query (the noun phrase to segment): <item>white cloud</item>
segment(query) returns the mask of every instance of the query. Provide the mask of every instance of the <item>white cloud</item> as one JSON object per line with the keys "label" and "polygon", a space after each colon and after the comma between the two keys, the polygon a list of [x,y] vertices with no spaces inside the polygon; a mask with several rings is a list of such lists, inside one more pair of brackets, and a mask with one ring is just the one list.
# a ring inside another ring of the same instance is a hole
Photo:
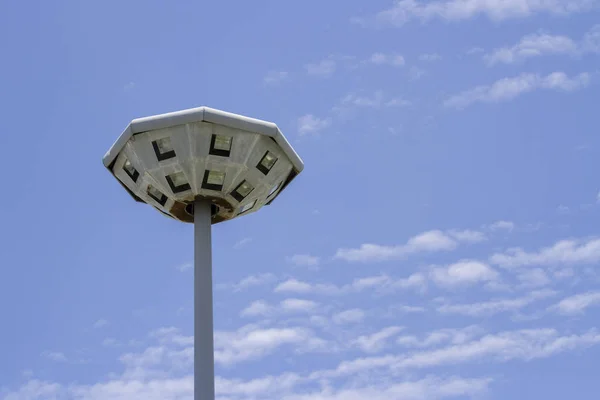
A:
{"label": "white cloud", "polygon": [[600,239],[595,238],[577,240],[573,239],[559,241],[552,246],[543,248],[536,252],[527,252],[520,248],[513,248],[509,249],[503,253],[496,253],[490,257],[490,262],[505,268],[513,268],[527,266],[568,266],[592,264],[600,261]]}
{"label": "white cloud", "polygon": [[561,205],[558,206],[556,212],[562,215],[566,215],[570,213],[571,213],[572,210],[567,206],[561,204]]}
{"label": "white cloud", "polygon": [[497,49],[489,54],[484,55],[484,61],[489,65],[494,65],[499,63],[510,64],[521,62],[529,58],[537,57],[547,55],[579,55],[592,52],[600,52],[600,25],[595,25],[584,37],[579,43],[566,36],[562,35],[552,35],[547,33],[541,32],[524,36],[518,43],[510,47],[505,47]]}
{"label": "white cloud", "polygon": [[365,317],[365,313],[362,309],[354,308],[356,309],[351,309],[340,312],[333,315],[332,319],[335,323],[340,325],[345,324],[349,324],[362,322]]}
{"label": "white cloud", "polygon": [[600,343],[600,335],[594,329],[580,334],[561,335],[556,329],[547,329],[541,328],[501,332],[487,335],[476,339],[435,349],[419,351],[406,354],[363,357],[354,360],[341,362],[336,368],[331,370],[317,371],[309,376],[313,379],[331,378],[356,375],[367,371],[373,374],[383,374],[382,369],[397,373],[404,370],[432,368],[448,365],[459,365],[472,362],[479,363],[486,361],[505,362],[513,360],[519,360],[528,361],[533,359],[546,358],[565,351],[588,347]]}
{"label": "white cloud", "polygon": [[473,260],[463,260],[445,267],[435,267],[430,272],[431,279],[437,284],[441,286],[449,286],[470,285],[481,282],[488,282],[497,280],[499,276],[497,272],[487,264]]}
{"label": "white cloud", "polygon": [[296,350],[304,349],[308,350],[320,345],[322,345],[322,341],[315,336],[314,332],[308,329],[299,327],[275,328],[268,328],[264,329],[253,325],[240,328],[236,331],[215,331],[215,362],[224,365],[230,365],[244,361],[261,358],[271,353],[280,347],[293,345]]}
{"label": "white cloud", "polygon": [[241,311],[240,316],[244,317],[267,316],[273,312],[273,307],[263,300],[258,300],[253,302],[247,307]]}
{"label": "white cloud", "polygon": [[247,307],[241,311],[240,315],[243,317],[270,316],[278,314],[303,313],[314,311],[318,308],[319,304],[315,301],[291,298],[290,299],[286,299],[280,302],[278,306],[271,305],[263,300],[258,300],[253,302]]}
{"label": "white cloud", "polygon": [[590,83],[590,74],[584,73],[571,77],[567,76],[564,72],[555,72],[545,76],[541,76],[536,74],[524,73],[518,76],[510,78],[504,78],[497,81],[490,85],[482,85],[450,97],[444,102],[444,106],[452,108],[462,109],[474,103],[480,102],[487,103],[493,103],[511,100],[521,95],[536,90],[543,89],[570,92],[585,87]]}
{"label": "white cloud", "polygon": [[97,329],[107,326],[110,323],[105,319],[98,319],[93,325],[93,327]]}
{"label": "white cloud", "polygon": [[514,230],[515,228],[515,223],[510,221],[500,220],[493,223],[489,226],[489,229],[493,231],[505,230],[510,232]]}
{"label": "white cloud", "polygon": [[310,300],[300,299],[284,299],[280,305],[282,310],[286,312],[309,312],[315,310],[319,305],[318,303]]}
{"label": "white cloud", "polygon": [[588,31],[585,35],[580,46],[583,52],[600,53],[600,24],[596,24],[590,31]]}
{"label": "white cloud", "polygon": [[327,128],[331,125],[331,120],[328,118],[322,119],[317,117],[312,114],[306,114],[298,119],[298,131],[300,135],[316,134],[323,130]]}
{"label": "white cloud", "polygon": [[520,282],[522,287],[530,288],[534,287],[538,287],[547,285],[551,283],[551,281],[547,273],[543,269],[539,268],[533,268],[520,271],[517,275],[517,278]]}
{"label": "white cloud", "polygon": [[403,56],[398,54],[387,54],[378,52],[371,55],[371,57],[366,61],[375,65],[389,65],[393,66],[400,67],[405,65],[405,60]]}
{"label": "white cloud", "polygon": [[369,108],[378,109],[384,107],[405,107],[411,105],[411,102],[400,97],[389,98],[384,95],[383,91],[377,90],[371,96],[367,96],[354,94],[348,94],[340,100],[339,104],[333,108],[333,112],[342,113],[348,112],[352,108]]}
{"label": "white cloud", "polygon": [[333,296],[359,292],[365,290],[373,290],[383,293],[388,292],[392,292],[397,289],[420,289],[426,284],[426,278],[420,273],[414,273],[406,278],[394,279],[386,275],[379,275],[363,278],[357,278],[352,283],[340,286],[332,284],[322,283],[309,283],[293,279],[289,279],[279,284],[274,290],[277,293],[303,293],[301,294],[312,293]]}
{"label": "white cloud", "polygon": [[421,78],[426,75],[426,71],[423,69],[416,66],[412,66],[409,71],[409,78],[412,80],[417,80]]}
{"label": "white cloud", "polygon": [[378,352],[382,350],[386,347],[388,340],[399,333],[404,328],[396,326],[387,327],[375,333],[368,335],[361,336],[355,340],[354,344],[358,346],[362,350],[365,352],[372,353]]}
{"label": "white cloud", "polygon": [[135,82],[131,81],[124,85],[123,89],[125,92],[129,92],[133,90],[134,89],[136,85]]}
{"label": "white cloud", "polygon": [[480,336],[483,331],[479,326],[469,326],[468,327],[457,329],[448,329],[450,328],[436,330],[427,334],[421,339],[413,335],[397,337],[396,343],[405,347],[413,347],[422,348],[436,346],[447,343],[454,344],[462,344],[469,341],[478,336]]}
{"label": "white cloud", "polygon": [[482,15],[492,20],[497,21],[526,18],[538,14],[565,15],[587,11],[597,4],[594,0],[551,0],[547,1],[531,0],[514,0],[510,1],[496,0],[442,0],[428,2],[412,0],[397,0],[392,7],[377,14],[374,19],[354,19],[354,21],[365,25],[374,24],[384,26],[401,26],[412,20],[428,21],[434,19],[441,19],[449,21],[458,21],[467,20]]}
{"label": "white cloud", "polygon": [[363,244],[358,248],[352,249],[342,248],[337,250],[335,258],[351,262],[387,261],[386,260],[401,258],[411,254],[422,252],[427,252],[448,251],[453,250],[458,246],[458,242],[446,233],[438,230],[434,230],[425,232],[411,238],[404,245],[389,246],[373,244]]}
{"label": "white cloud", "polygon": [[331,58],[328,58],[316,63],[307,64],[305,67],[306,70],[309,75],[324,77],[328,77],[332,75],[336,71],[337,65],[336,61]]}
{"label": "white cloud", "polygon": [[466,243],[477,243],[482,242],[488,240],[484,233],[478,231],[470,230],[451,230],[447,233],[458,241]]}
{"label": "white cloud", "polygon": [[494,65],[499,63],[510,64],[520,62],[526,59],[543,55],[560,54],[575,54],[578,49],[577,44],[571,39],[565,36],[542,33],[538,33],[524,36],[520,42],[511,47],[507,47],[496,49],[492,53],[484,55],[485,62],[489,65]]}
{"label": "white cloud", "polygon": [[457,314],[475,317],[488,316],[503,312],[517,311],[535,302],[555,295],[556,292],[549,290],[541,290],[532,292],[525,296],[508,299],[496,299],[490,301],[466,304],[445,304],[438,307],[437,311],[444,314]]}
{"label": "white cloud", "polygon": [[233,245],[234,249],[239,249],[243,247],[252,242],[252,238],[248,237],[247,237],[240,240]]}
{"label": "white cloud", "polygon": [[60,352],[52,351],[45,351],[40,355],[43,357],[55,362],[67,362],[68,360],[64,353]]}
{"label": "white cloud", "polygon": [[425,400],[451,398],[461,398],[472,397],[485,393],[492,380],[491,378],[473,379],[463,379],[455,377],[443,379],[432,377],[428,377],[419,381],[413,381],[398,383],[390,383],[375,385],[361,386],[358,382],[346,388],[336,389],[328,386],[318,391],[310,391],[306,393],[284,396],[281,400],[362,400],[366,399],[373,400]]}
{"label": "white cloud", "polygon": [[412,105],[412,102],[403,98],[399,97],[395,97],[385,101],[384,105],[387,107],[406,107]]}
{"label": "white cloud", "polygon": [[113,338],[107,338],[102,341],[102,346],[107,347],[116,347],[120,345],[120,343],[117,339]]}
{"label": "white cloud", "polygon": [[480,47],[475,47],[468,49],[466,52],[467,55],[473,55],[478,54],[484,52],[484,49]]}
{"label": "white cloud", "polygon": [[287,258],[287,261],[297,266],[301,266],[314,267],[318,266],[320,262],[320,257],[313,256],[306,254],[297,254]]}
{"label": "white cloud", "polygon": [[571,315],[577,315],[582,314],[588,307],[595,306],[600,304],[600,292],[596,291],[597,292],[591,292],[583,293],[571,296],[566,298],[562,300],[551,308],[558,312],[562,314]]}
{"label": "white cloud", "polygon": [[215,387],[216,391],[219,396],[236,396],[232,399],[238,399],[251,398],[255,399],[264,398],[275,398],[280,393],[289,391],[297,385],[302,383],[301,377],[293,373],[285,373],[278,376],[271,375],[253,379],[246,381],[238,379],[227,379],[220,377],[215,378]]}
{"label": "white cloud", "polygon": [[251,287],[260,286],[268,284],[272,282],[276,279],[275,275],[268,273],[247,276],[236,283],[221,284],[217,284],[216,288],[220,290],[231,290],[234,292],[238,292],[243,291]]}
{"label": "white cloud", "polygon": [[592,330],[581,335],[559,336],[557,331],[553,329],[531,329],[527,330],[511,331],[487,335],[477,340],[440,349],[412,354],[398,361],[393,368],[421,368],[462,363],[490,357],[503,361],[514,359],[526,360],[546,357],[567,350],[579,347],[586,347],[600,342],[600,335]]}
{"label": "white cloud", "polygon": [[438,61],[442,59],[441,55],[440,55],[436,53],[425,53],[427,54],[423,54],[419,55],[419,60],[427,62],[431,62]]}
{"label": "white cloud", "polygon": [[16,391],[6,394],[0,389],[0,399],[5,400],[52,400],[59,399],[59,397],[65,390],[60,384],[51,382],[36,380],[38,379],[30,379],[18,389]]}
{"label": "white cloud", "polygon": [[400,305],[394,305],[389,308],[389,312],[394,314],[394,316],[398,313],[422,313],[426,311],[427,310],[423,307],[418,306]]}
{"label": "white cloud", "polygon": [[[307,382],[294,373],[286,373],[278,376],[266,376],[249,380],[229,379],[218,376],[215,379],[215,389],[218,400],[243,400],[270,399],[293,400],[355,400],[367,398],[371,400],[422,400],[471,397],[485,393],[492,380],[488,378],[468,379],[453,377],[439,378],[432,375],[420,380],[384,382],[363,382],[336,388],[322,384],[320,389],[313,388],[297,388]],[[2,400],[46,400],[67,399],[90,400],[180,400],[193,398],[193,376],[189,374],[178,378],[162,377],[140,380],[129,380],[122,377],[89,385],[74,384],[66,386],[55,383],[32,379],[25,383],[16,391],[8,393]]]}
{"label": "white cloud", "polygon": [[274,290],[276,292],[286,292],[303,293],[307,293],[313,291],[313,285],[294,279],[290,279],[278,285]]}
{"label": "white cloud", "polygon": [[[594,330],[576,334],[563,335],[554,329],[536,329],[509,331],[485,335],[476,326],[459,329],[444,329],[433,331],[417,340],[399,339],[400,343],[418,350],[406,353],[364,357],[341,361],[336,368],[329,370],[317,370],[305,376],[286,371],[278,375],[262,375],[246,380],[216,376],[216,393],[219,400],[279,399],[286,400],[355,400],[367,398],[374,400],[421,400],[468,397],[483,394],[491,380],[487,378],[467,379],[452,377],[440,378],[428,374],[425,379],[404,381],[404,372],[447,365],[454,366],[468,363],[522,361],[548,357],[567,351],[589,347],[600,342],[600,335]],[[149,335],[160,340],[160,345],[153,345],[140,352],[123,354],[118,358],[124,369],[122,373],[110,373],[108,378],[85,384],[42,381],[32,378],[13,391],[2,389],[0,396],[1,400],[44,400],[67,399],[92,400],[181,400],[193,397],[193,341],[172,328],[163,328]],[[215,337],[215,355],[217,363],[225,366],[266,356],[284,347],[296,350],[321,350],[324,344],[309,330],[302,328],[265,328],[249,325],[232,332],[217,331]],[[392,343],[400,327],[389,327],[371,336],[364,336],[367,351],[379,351]],[[335,387],[328,378],[336,378]]]}
{"label": "white cloud", "polygon": [[193,270],[194,265],[193,262],[185,262],[185,263],[177,265],[176,268],[178,270],[181,272],[186,272],[192,270]]}
{"label": "white cloud", "polygon": [[265,84],[271,85],[275,85],[284,81],[288,79],[289,75],[290,74],[286,71],[269,71],[263,80]]}

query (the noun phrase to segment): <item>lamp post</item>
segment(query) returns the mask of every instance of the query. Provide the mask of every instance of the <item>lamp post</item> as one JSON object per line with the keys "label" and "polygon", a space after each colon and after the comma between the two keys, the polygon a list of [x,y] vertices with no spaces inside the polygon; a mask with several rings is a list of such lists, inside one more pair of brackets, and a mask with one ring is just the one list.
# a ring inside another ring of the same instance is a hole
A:
{"label": "lamp post", "polygon": [[272,202],[303,169],[303,162],[275,124],[205,107],[190,109],[133,120],[105,155],[103,159],[104,165],[135,200],[150,205],[165,215],[181,222],[194,223],[194,400],[215,400],[214,379],[213,309],[212,278],[211,225],[251,213]]}

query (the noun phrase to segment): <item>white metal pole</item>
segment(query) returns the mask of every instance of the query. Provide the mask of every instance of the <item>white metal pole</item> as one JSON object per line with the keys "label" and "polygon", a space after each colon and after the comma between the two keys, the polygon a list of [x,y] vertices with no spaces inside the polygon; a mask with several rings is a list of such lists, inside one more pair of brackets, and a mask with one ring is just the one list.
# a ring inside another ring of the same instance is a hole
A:
{"label": "white metal pole", "polygon": [[213,311],[212,264],[211,241],[211,202],[204,199],[196,199],[194,206],[194,335],[194,400],[215,400],[214,375]]}

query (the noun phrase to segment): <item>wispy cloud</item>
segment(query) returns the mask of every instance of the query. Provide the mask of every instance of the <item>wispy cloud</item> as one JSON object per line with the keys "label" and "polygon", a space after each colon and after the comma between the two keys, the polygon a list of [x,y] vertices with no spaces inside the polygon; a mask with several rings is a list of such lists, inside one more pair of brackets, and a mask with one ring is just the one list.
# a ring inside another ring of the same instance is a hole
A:
{"label": "wispy cloud", "polygon": [[489,65],[494,65],[500,63],[510,64],[522,61],[529,58],[545,55],[556,54],[575,54],[578,48],[577,44],[571,39],[565,36],[545,34],[546,33],[535,33],[537,34],[528,35],[522,38],[519,43],[511,47],[507,47],[496,49],[492,53],[484,55],[485,62]]}
{"label": "wispy cloud", "polygon": [[354,309],[350,309],[339,312],[333,315],[332,318],[333,322],[340,325],[347,324],[358,323],[363,321],[365,317],[365,312],[361,309],[356,308]]}
{"label": "wispy cloud", "polygon": [[484,16],[493,21],[499,21],[511,19],[520,19],[540,14],[546,14],[562,16],[584,12],[594,7],[597,3],[593,0],[555,0],[549,1],[527,0],[515,0],[511,1],[493,0],[445,0],[437,1],[397,0],[392,7],[377,13],[374,17],[360,18],[354,18],[352,21],[363,25],[392,26],[399,27],[412,20],[427,21],[438,19],[449,21],[461,21],[470,19],[480,16]]}
{"label": "wispy cloud", "polygon": [[277,305],[271,305],[267,302],[263,300],[255,301],[243,310],[241,311],[240,315],[244,317],[271,316],[278,314],[305,313],[315,311],[319,305],[317,302],[311,300],[291,298],[282,301]]}
{"label": "wispy cloud", "polygon": [[371,64],[378,65],[388,65],[398,67],[405,66],[405,60],[403,56],[399,54],[393,53],[389,54],[378,52],[371,55],[366,61]]}
{"label": "wispy cloud", "polygon": [[68,361],[68,360],[64,353],[60,352],[52,351],[45,351],[40,355],[43,357],[52,361],[57,362],[63,363]]}
{"label": "wispy cloud", "polygon": [[511,232],[515,229],[515,223],[511,221],[501,220],[499,220],[489,225],[489,229],[493,231],[499,231],[503,230]]}
{"label": "wispy cloud", "polygon": [[426,282],[425,276],[421,273],[415,273],[406,278],[394,279],[386,275],[379,275],[363,278],[359,278],[346,285],[337,285],[329,283],[310,283],[294,279],[289,279],[281,283],[275,287],[274,292],[279,293],[296,293],[305,294],[309,293],[333,296],[359,292],[367,290],[372,290],[381,293],[388,293],[400,289],[422,289]]}
{"label": "wispy cloud", "polygon": [[447,365],[460,365],[468,363],[487,361],[505,362],[515,360],[527,360],[546,358],[567,351],[579,348],[585,348],[600,343],[600,335],[594,330],[589,330],[579,334],[562,335],[555,329],[538,328],[502,332],[490,334],[460,343],[438,348],[397,355],[390,355],[363,357],[350,361],[343,361],[334,369],[314,372],[310,377],[314,379],[339,377],[355,375],[365,371],[381,373],[385,370],[397,372],[405,370],[431,368]]}
{"label": "wispy cloud", "polygon": [[482,232],[473,230],[451,230],[447,232],[447,233],[456,240],[460,242],[467,243],[478,243],[486,241],[487,239],[486,235]]}
{"label": "wispy cloud", "polygon": [[345,248],[338,249],[335,255],[335,259],[340,259],[351,262],[383,261],[400,258],[416,253],[429,252],[449,251],[453,250],[458,246],[460,242],[472,242],[480,237],[472,231],[449,231],[448,233],[438,230],[434,230],[425,232],[411,238],[404,244],[392,246],[373,244],[363,244],[358,248],[351,249]]}
{"label": "wispy cloud", "polygon": [[311,114],[306,114],[298,119],[297,123],[298,125],[298,131],[301,136],[312,134],[316,134],[327,128],[331,125],[331,118],[319,118]]}
{"label": "wispy cloud", "polygon": [[233,247],[235,248],[233,249],[240,249],[252,242],[252,238],[248,237],[246,237],[236,242]]}
{"label": "wispy cloud", "polygon": [[309,75],[313,76],[322,77],[327,77],[331,76],[335,72],[337,68],[337,64],[335,60],[330,57],[315,63],[310,63],[305,66],[306,71]]}
{"label": "wispy cloud", "polygon": [[521,288],[531,288],[544,286],[550,284],[551,280],[547,273],[543,269],[539,268],[532,268],[519,271],[517,275],[517,279],[519,280]]}
{"label": "wispy cloud", "polygon": [[588,239],[574,239],[562,240],[549,247],[546,247],[534,252],[528,252],[520,248],[511,248],[502,253],[496,253],[491,256],[489,261],[494,264],[507,268],[514,268],[526,266],[573,266],[597,263],[600,259],[600,238],[590,238]]}
{"label": "wispy cloud", "polygon": [[287,262],[291,263],[297,266],[315,267],[320,264],[320,257],[312,256],[308,254],[296,254],[286,258]]}
{"label": "wispy cloud", "polygon": [[518,43],[512,46],[499,48],[488,54],[484,55],[483,59],[490,66],[500,63],[509,64],[518,63],[530,58],[548,55],[567,55],[574,56],[592,52],[594,53],[600,51],[600,25],[596,25],[578,42],[564,35],[554,35],[544,32],[540,32],[524,36]]}
{"label": "wispy cloud", "polygon": [[427,62],[433,62],[438,61],[442,59],[442,56],[437,53],[427,53],[419,55],[419,60]]}
{"label": "wispy cloud", "polygon": [[590,74],[584,73],[571,77],[567,76],[564,72],[555,72],[546,76],[542,76],[535,74],[525,73],[515,77],[502,79],[497,81],[490,85],[482,85],[450,97],[444,102],[444,106],[451,108],[462,109],[474,103],[480,102],[487,103],[493,103],[511,100],[523,94],[540,89],[554,90],[568,92],[576,90],[587,86],[590,81]]}
{"label": "wispy cloud", "polygon": [[440,344],[463,344],[481,335],[484,331],[478,326],[473,325],[464,328],[454,329],[448,329],[450,328],[436,330],[428,333],[422,338],[412,335],[402,336],[397,338],[396,343],[404,347],[417,348],[423,348],[442,345]]}
{"label": "wispy cloud", "polygon": [[410,79],[414,81],[419,79],[426,75],[426,71],[423,69],[417,66],[412,66],[409,70],[408,74]]}
{"label": "wispy cloud", "polygon": [[461,304],[444,304],[436,308],[438,312],[446,314],[459,314],[474,317],[488,316],[504,312],[516,311],[537,301],[556,295],[556,292],[549,290],[535,291],[525,296],[513,298],[497,299],[484,302]]}
{"label": "wispy cloud", "polygon": [[324,341],[318,338],[312,330],[300,327],[274,328],[260,328],[254,325],[249,325],[234,331],[215,331],[215,362],[224,365],[232,365],[244,361],[260,358],[270,353],[283,346],[293,346],[298,350],[316,350],[324,345]]}
{"label": "wispy cloud", "polygon": [[[379,90],[370,95],[360,95],[352,93],[347,95],[341,99],[339,107],[345,108],[351,106],[359,108],[365,107],[368,108],[395,107],[407,106],[411,104],[410,102],[399,97],[395,97],[389,98],[384,95],[383,91]],[[334,111],[338,109],[335,107]]]}
{"label": "wispy cloud", "polygon": [[[402,327],[392,326],[351,340],[350,344],[370,353],[380,352],[388,346],[399,345],[412,348],[410,352],[392,353],[341,360],[337,366],[331,369],[316,370],[307,375],[284,371],[278,375],[263,375],[247,380],[215,376],[216,393],[219,398],[237,400],[249,398],[278,398],[290,400],[318,399],[323,400],[357,399],[390,400],[422,400],[470,397],[483,394],[492,381],[488,378],[468,379],[453,377],[439,378],[429,374],[427,378],[417,381],[399,377],[404,372],[444,366],[457,366],[469,363],[523,361],[545,358],[568,351],[590,347],[600,342],[600,335],[594,330],[564,334],[555,329],[540,328],[506,331],[488,334],[475,325],[463,328],[438,329],[422,335],[398,336]],[[43,399],[68,398],[91,399],[118,398],[136,399],[149,398],[173,399],[193,397],[193,337],[182,335],[175,327],[156,330],[150,337],[158,341],[139,352],[131,352],[120,355],[118,359],[124,371],[118,373],[109,373],[109,377],[88,383],[60,383],[38,380],[32,377],[14,391],[6,390],[2,392],[6,399]],[[267,328],[254,325],[246,325],[236,330],[215,332],[215,360],[218,365],[229,366],[263,358],[280,350],[293,351],[296,355],[308,351],[325,351],[330,344],[317,336],[312,330],[300,327]],[[328,385],[329,378],[335,378],[339,385]]]}
{"label": "wispy cloud", "polygon": [[589,292],[578,294],[565,298],[552,307],[551,310],[554,310],[559,313],[567,315],[581,315],[588,307],[600,305],[600,292],[596,291],[594,292]]}
{"label": "wispy cloud", "polygon": [[251,275],[246,277],[235,283],[217,284],[216,288],[220,290],[231,290],[235,292],[239,292],[247,289],[252,287],[265,285],[274,282],[276,279],[275,275],[268,273],[263,273],[265,274]]}
{"label": "wispy cloud", "polygon": [[438,285],[443,287],[464,286],[470,285],[482,282],[486,282],[495,281],[499,278],[499,274],[487,264],[473,260],[463,260],[444,267],[435,267],[431,269],[430,274],[431,279]]}
{"label": "wispy cloud", "polygon": [[397,335],[404,328],[396,326],[387,327],[375,333],[358,337],[354,342],[355,345],[359,347],[363,351],[369,353],[373,353],[378,352],[384,349],[387,344],[389,339]]}
{"label": "wispy cloud", "polygon": [[288,79],[290,74],[286,71],[269,71],[263,79],[264,83],[268,85],[275,85],[280,83]]}
{"label": "wispy cloud", "polygon": [[124,85],[123,90],[126,92],[130,92],[136,87],[135,82],[131,81]]}
{"label": "wispy cloud", "polygon": [[176,266],[176,269],[181,272],[185,272],[193,270],[194,264],[193,266],[193,262],[186,262]]}
{"label": "wispy cloud", "polygon": [[98,319],[93,325],[93,327],[97,329],[107,326],[110,323],[105,319]]}

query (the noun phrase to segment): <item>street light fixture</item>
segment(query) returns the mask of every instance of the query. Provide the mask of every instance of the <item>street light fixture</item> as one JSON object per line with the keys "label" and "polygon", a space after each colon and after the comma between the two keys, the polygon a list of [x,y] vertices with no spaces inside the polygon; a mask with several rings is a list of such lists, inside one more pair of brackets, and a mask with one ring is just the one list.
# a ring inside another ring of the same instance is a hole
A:
{"label": "street light fixture", "polygon": [[194,224],[194,400],[214,400],[214,366],[211,225],[254,212],[264,205],[269,205],[303,169],[303,162],[275,124],[205,107],[191,109],[133,120],[105,155],[102,162],[136,201],[151,205],[165,215],[180,221]]}

